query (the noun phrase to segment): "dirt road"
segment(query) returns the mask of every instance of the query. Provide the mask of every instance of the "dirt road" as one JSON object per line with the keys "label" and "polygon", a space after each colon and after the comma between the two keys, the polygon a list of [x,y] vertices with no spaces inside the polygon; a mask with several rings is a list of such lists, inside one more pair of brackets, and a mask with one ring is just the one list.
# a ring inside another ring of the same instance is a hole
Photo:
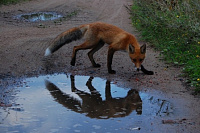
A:
{"label": "dirt road", "polygon": [[[130,16],[124,6],[128,6],[132,4],[132,0],[62,0],[34,0],[29,2],[25,2],[20,4],[0,7],[0,76],[1,80],[8,76],[17,77],[31,77],[35,76],[61,72],[77,74],[78,75],[87,75],[99,77],[111,80],[120,86],[123,86],[151,93],[157,93],[165,99],[171,102],[175,107],[174,116],[170,119],[173,121],[180,121],[175,124],[169,121],[163,125],[162,120],[166,118],[163,118],[150,117],[145,120],[147,125],[143,125],[147,132],[190,132],[197,133],[200,129],[200,109],[199,104],[200,100],[191,95],[187,88],[182,84],[186,79],[179,77],[180,73],[180,68],[172,67],[159,60],[160,58],[159,53],[154,51],[151,47],[148,46],[147,51],[147,56],[144,65],[149,70],[155,71],[154,75],[150,76],[135,72],[134,68],[127,54],[123,52],[116,52],[113,61],[113,69],[118,72],[114,75],[108,74],[106,65],[107,49],[108,46],[105,46],[95,54],[95,58],[98,63],[101,64],[101,68],[93,68],[87,56],[86,51],[79,51],[77,57],[77,62],[75,67],[70,66],[70,63],[73,46],[81,43],[81,41],[77,41],[63,47],[50,57],[44,59],[44,52],[52,39],[60,33],[72,27],[87,23],[98,21],[106,22],[117,26],[133,34],[138,37],[140,35],[134,29],[131,24]],[[36,12],[40,12],[43,11],[54,11],[66,16],[75,11],[78,14],[56,24],[54,21],[38,22],[28,22],[15,19],[14,16],[25,13]],[[142,46],[143,42],[140,43]]]}

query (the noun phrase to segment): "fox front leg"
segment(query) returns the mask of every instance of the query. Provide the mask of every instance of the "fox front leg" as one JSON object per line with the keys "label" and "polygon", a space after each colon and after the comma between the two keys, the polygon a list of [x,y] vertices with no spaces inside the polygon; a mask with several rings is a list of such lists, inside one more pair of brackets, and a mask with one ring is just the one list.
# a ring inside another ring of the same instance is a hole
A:
{"label": "fox front leg", "polygon": [[115,72],[117,71],[112,70],[112,66],[111,68],[113,56],[115,52],[116,51],[112,48],[110,46],[108,52],[107,63],[108,73],[113,74],[117,73]]}
{"label": "fox front leg", "polygon": [[153,75],[155,73],[153,71],[149,71],[145,69],[143,65],[141,65],[141,71],[145,74],[149,75]]}

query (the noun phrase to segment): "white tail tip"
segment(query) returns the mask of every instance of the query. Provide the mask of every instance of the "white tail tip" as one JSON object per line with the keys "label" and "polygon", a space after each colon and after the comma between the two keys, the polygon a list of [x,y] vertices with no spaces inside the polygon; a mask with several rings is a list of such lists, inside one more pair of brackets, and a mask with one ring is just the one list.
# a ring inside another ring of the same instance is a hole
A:
{"label": "white tail tip", "polygon": [[45,55],[43,56],[47,56],[51,55],[51,52],[49,48],[47,48],[45,52]]}

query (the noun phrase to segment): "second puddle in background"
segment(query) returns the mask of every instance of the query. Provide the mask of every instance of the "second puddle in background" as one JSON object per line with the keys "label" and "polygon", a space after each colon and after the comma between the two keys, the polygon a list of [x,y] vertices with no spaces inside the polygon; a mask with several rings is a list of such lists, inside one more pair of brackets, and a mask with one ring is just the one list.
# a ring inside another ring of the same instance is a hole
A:
{"label": "second puddle in background", "polygon": [[37,12],[33,13],[30,13],[17,15],[16,18],[22,20],[33,22],[40,21],[46,21],[53,20],[63,17],[62,15],[55,12]]}

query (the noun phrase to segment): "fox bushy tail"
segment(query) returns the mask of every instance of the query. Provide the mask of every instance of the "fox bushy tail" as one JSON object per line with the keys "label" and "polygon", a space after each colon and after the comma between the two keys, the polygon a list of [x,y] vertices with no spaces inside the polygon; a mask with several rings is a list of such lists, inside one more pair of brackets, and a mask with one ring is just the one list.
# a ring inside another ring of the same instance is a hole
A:
{"label": "fox bushy tail", "polygon": [[69,43],[73,41],[75,41],[81,39],[88,28],[88,26],[83,26],[81,27],[76,27],[68,30],[62,33],[55,38],[50,45],[46,50],[45,52],[45,56],[49,56],[50,55],[56,51],[64,45]]}

